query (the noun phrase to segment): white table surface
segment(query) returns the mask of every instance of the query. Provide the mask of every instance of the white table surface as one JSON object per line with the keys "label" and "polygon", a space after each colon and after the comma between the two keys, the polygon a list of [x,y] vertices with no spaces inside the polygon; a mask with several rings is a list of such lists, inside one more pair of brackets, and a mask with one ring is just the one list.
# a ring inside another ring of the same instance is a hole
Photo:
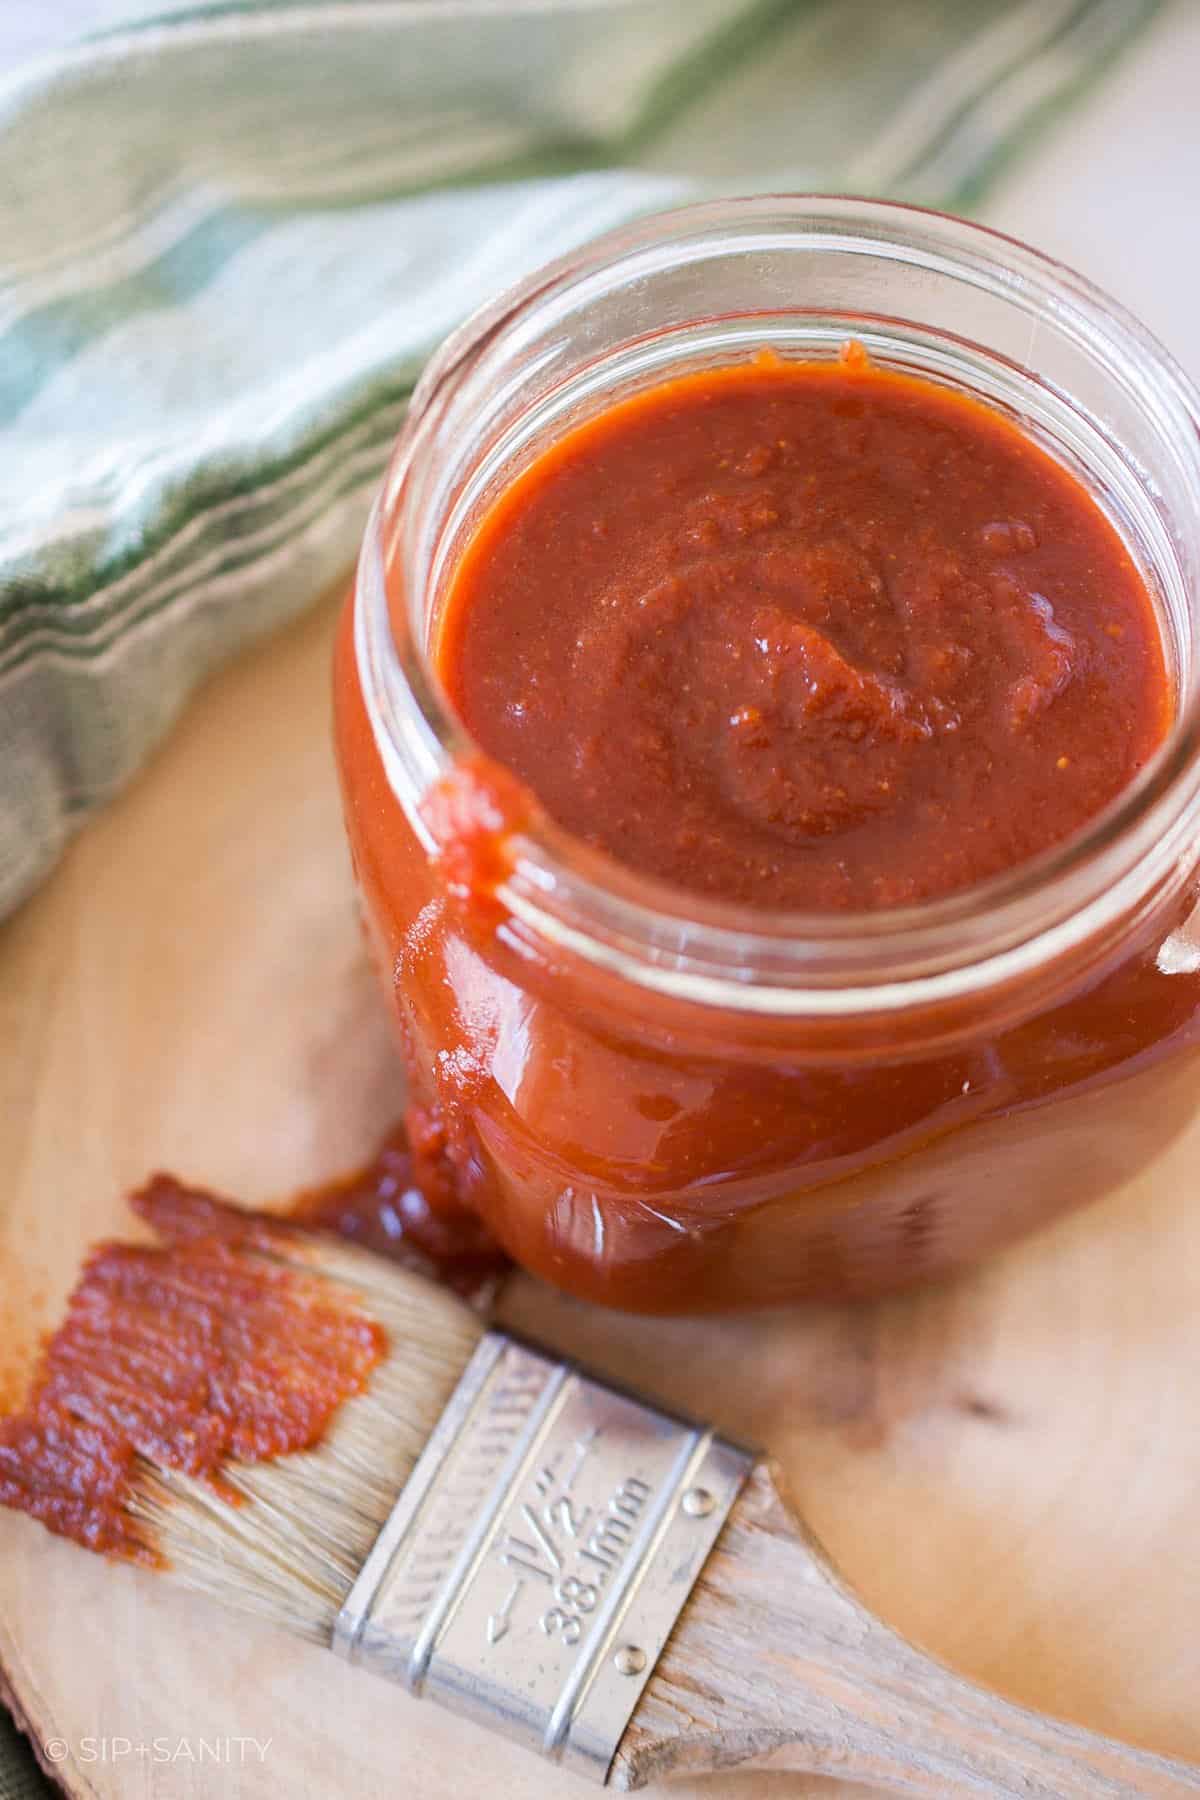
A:
{"label": "white table surface", "polygon": [[1157,333],[1196,380],[1200,380],[1200,332],[1197,327],[1200,286],[1200,4],[1195,0],[1171,0],[1117,66],[1002,178],[979,211],[984,220],[1054,254],[1110,291]]}

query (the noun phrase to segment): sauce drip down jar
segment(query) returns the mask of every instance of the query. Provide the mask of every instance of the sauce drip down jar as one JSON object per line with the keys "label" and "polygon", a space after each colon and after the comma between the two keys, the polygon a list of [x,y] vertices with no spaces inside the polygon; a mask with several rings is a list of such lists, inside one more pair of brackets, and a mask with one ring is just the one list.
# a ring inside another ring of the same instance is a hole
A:
{"label": "sauce drip down jar", "polygon": [[[1196,652],[1200,581],[1200,407],[1184,377],[1141,327],[1078,277],[1015,242],[954,219],[881,203],[797,196],[714,203],[636,223],[546,271],[456,332],[423,375],[373,513],[335,650],[336,735],[347,827],[371,952],[395,1013],[425,1160],[523,1265],[580,1296],[636,1310],[710,1310],[883,1292],[954,1267],[1115,1186],[1155,1156],[1200,1104],[1199,725]],[[997,878],[914,908],[805,916],[707,901],[658,884],[577,843],[491,776],[442,698],[430,658],[454,561],[495,494],[565,429],[639,387],[772,350],[785,357],[828,358],[852,335],[879,365],[955,386],[1005,413],[1083,480],[1117,527],[1157,603],[1174,693],[1175,720],[1160,753],[1086,832]]]}

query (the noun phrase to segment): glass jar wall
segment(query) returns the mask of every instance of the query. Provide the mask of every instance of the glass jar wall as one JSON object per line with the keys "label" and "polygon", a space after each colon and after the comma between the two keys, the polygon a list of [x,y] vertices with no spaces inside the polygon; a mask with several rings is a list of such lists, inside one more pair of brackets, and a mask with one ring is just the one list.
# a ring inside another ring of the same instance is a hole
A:
{"label": "glass jar wall", "polygon": [[[953,219],[875,203],[784,196],[686,209],[613,234],[504,299],[451,338],[422,381],[371,521],[337,647],[336,722],[346,821],[373,954],[394,1009],[423,1143],[449,1165],[458,1195],[525,1265],[576,1294],[639,1310],[711,1309],[885,1291],[956,1265],[1125,1179],[1182,1126],[1200,1101],[1200,939],[1188,926],[1197,895],[1196,605],[1200,602],[1200,458],[1195,397],[1143,330],[1076,277],[1011,241]],[[1006,876],[921,907],[859,915],[775,914],[700,900],[639,877],[531,815],[506,835],[484,895],[431,826],[438,794],[486,821],[491,776],[441,698],[430,659],[449,573],[488,501],[551,440],[622,393],[685,370],[751,358],[766,345],[785,357],[827,358],[852,334],[878,363],[956,386],[1005,411],[1085,481],[1119,530],[1158,602],[1176,696],[1176,722],[1162,753],[1087,832]]]}

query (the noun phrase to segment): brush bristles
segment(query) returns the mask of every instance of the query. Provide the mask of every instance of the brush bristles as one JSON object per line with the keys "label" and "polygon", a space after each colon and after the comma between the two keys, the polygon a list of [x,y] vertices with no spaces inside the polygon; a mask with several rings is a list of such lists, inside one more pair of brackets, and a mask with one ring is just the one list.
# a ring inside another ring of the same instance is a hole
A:
{"label": "brush bristles", "polygon": [[142,1461],[129,1509],[178,1582],[318,1642],[329,1643],[337,1614],[484,1330],[481,1320],[453,1295],[390,1263],[322,1237],[289,1230],[270,1235],[269,1256],[352,1291],[366,1313],[387,1332],[388,1349],[364,1392],[344,1402],[322,1441],[315,1448],[258,1464],[227,1463],[220,1470],[221,1482],[245,1497],[242,1506],[224,1501],[210,1486],[179,1472]]}

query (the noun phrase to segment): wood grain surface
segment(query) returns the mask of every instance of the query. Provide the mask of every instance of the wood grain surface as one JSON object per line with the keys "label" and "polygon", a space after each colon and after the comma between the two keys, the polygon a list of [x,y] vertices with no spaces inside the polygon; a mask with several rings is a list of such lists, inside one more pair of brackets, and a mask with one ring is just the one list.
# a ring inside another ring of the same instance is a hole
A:
{"label": "wood grain surface", "polygon": [[685,1605],[617,1751],[608,1780],[618,1790],[638,1789],[686,1771],[725,1770],[748,1761],[810,1778],[829,1773],[925,1800],[1020,1795],[1022,1800],[1188,1800],[1200,1793],[1200,1765],[1173,1761],[1025,1708],[955,1673],[895,1633],[858,1601],[787,1506],[770,1465],[760,1462],[748,1479]]}
{"label": "wood grain surface", "polygon": [[[506,1320],[645,1386],[770,1447],[809,1523],[861,1595],[891,1624],[965,1673],[1021,1701],[1164,1753],[1200,1760],[1200,1219],[1200,1126],[1124,1192],[953,1284],[866,1308],[818,1308],[724,1322],[652,1321],[599,1313],[515,1278],[501,1304]],[[0,1387],[17,1393],[41,1330],[53,1320],[86,1245],[100,1234],[131,1231],[121,1192],[160,1164],[259,1202],[356,1161],[395,1115],[399,1082],[381,1008],[361,958],[328,747],[328,658],[333,612],[327,607],[214,682],[142,780],[76,842],[56,877],[0,934]],[[531,1799],[587,1790],[516,1751],[314,1651],[174,1593],[160,1578],[102,1563],[15,1516],[0,1513],[0,1664],[9,1693],[41,1742],[55,1739],[58,1775],[72,1795],[146,1797],[413,1796],[418,1800]],[[674,1794],[745,1800],[862,1792],[777,1772],[740,1772],[672,1784]]]}

